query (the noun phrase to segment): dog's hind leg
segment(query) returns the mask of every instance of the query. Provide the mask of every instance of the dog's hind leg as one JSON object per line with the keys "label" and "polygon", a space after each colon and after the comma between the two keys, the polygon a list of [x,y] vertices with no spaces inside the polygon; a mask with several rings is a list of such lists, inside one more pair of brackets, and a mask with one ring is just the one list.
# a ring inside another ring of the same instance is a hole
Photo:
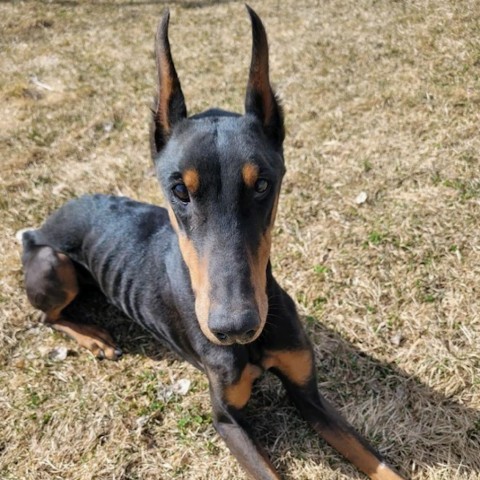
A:
{"label": "dog's hind leg", "polygon": [[66,334],[78,342],[80,346],[86,348],[99,358],[106,358],[114,360],[121,356],[121,352],[108,332],[104,329],[95,325],[88,325],[70,321],[62,315],[63,310],[72,302],[79,292],[77,275],[74,264],[67,255],[56,251],[48,246],[28,246],[25,250],[22,260],[24,265],[25,275],[25,283],[28,299],[34,307],[44,312],[44,322],[48,324],[53,328]]}

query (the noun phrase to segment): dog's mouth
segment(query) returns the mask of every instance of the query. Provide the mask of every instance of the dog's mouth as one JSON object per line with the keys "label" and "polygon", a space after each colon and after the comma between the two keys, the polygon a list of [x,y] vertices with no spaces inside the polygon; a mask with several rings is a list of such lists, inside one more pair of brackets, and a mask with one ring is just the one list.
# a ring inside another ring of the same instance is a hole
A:
{"label": "dog's mouth", "polygon": [[254,337],[256,338],[248,339],[233,339],[235,340],[229,339],[221,340],[217,339],[214,343],[213,341],[211,342],[221,346],[243,345],[247,345],[252,343],[259,337]]}

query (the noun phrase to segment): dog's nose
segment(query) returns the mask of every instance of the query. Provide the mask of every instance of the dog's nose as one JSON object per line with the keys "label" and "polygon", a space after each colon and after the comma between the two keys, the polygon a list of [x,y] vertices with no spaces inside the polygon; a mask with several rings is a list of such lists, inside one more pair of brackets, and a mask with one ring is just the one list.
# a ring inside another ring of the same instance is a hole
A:
{"label": "dog's nose", "polygon": [[251,309],[235,313],[228,313],[225,309],[219,308],[210,312],[208,327],[221,344],[228,345],[235,343],[245,344],[250,342],[255,336],[260,325],[260,321],[258,313]]}

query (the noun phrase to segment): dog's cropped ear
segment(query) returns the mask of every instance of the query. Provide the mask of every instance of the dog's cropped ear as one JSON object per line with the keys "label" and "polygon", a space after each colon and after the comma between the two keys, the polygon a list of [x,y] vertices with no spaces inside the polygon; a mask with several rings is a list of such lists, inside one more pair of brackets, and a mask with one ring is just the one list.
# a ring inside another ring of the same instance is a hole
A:
{"label": "dog's cropped ear", "polygon": [[282,108],[274,93],[269,80],[269,68],[268,43],[265,29],[260,19],[253,9],[246,5],[251,20],[252,28],[252,55],[245,102],[245,109],[247,114],[254,114],[261,122],[266,135],[277,147],[281,147],[285,135],[283,113]]}
{"label": "dog's cropped ear", "polygon": [[168,9],[166,9],[160,22],[157,29],[155,45],[155,51],[158,79],[158,89],[154,106],[150,132],[152,153],[153,159],[161,151],[167,141],[172,129],[176,124],[187,116],[186,106],[180,83],[175,68],[172,58],[168,36],[168,28],[170,15]]}

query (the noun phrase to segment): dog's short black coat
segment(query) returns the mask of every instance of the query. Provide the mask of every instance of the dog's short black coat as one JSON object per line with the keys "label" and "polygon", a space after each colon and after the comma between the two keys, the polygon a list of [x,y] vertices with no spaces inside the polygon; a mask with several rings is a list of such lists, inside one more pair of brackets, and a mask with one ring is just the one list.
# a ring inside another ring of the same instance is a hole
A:
{"label": "dog's short black coat", "polygon": [[271,238],[282,178],[285,172],[282,146],[284,138],[283,111],[269,83],[267,38],[261,21],[254,11],[247,7],[252,22],[253,48],[245,102],[245,116],[215,109],[189,117],[170,51],[168,36],[169,13],[165,13],[157,31],[156,50],[159,90],[153,111],[151,146],[157,175],[168,203],[167,209],[134,201],[127,198],[101,195],[85,196],[69,202],[49,217],[40,229],[26,232],[23,238],[26,291],[31,303],[45,313],[44,318],[52,327],[68,334],[99,357],[118,358],[122,353],[105,329],[99,326],[79,324],[64,317],[63,310],[75,298],[85,281],[94,281],[110,301],[184,358],[208,374],[215,427],[249,475],[257,479],[278,479],[279,475],[250,434],[242,412],[250,397],[253,383],[263,371],[270,370],[278,376],[304,417],[322,437],[372,478],[384,480],[401,479],[399,475],[386,465],[378,453],[340,417],[318,392],[312,348],[297,315],[294,303],[274,279],[269,260]]}

